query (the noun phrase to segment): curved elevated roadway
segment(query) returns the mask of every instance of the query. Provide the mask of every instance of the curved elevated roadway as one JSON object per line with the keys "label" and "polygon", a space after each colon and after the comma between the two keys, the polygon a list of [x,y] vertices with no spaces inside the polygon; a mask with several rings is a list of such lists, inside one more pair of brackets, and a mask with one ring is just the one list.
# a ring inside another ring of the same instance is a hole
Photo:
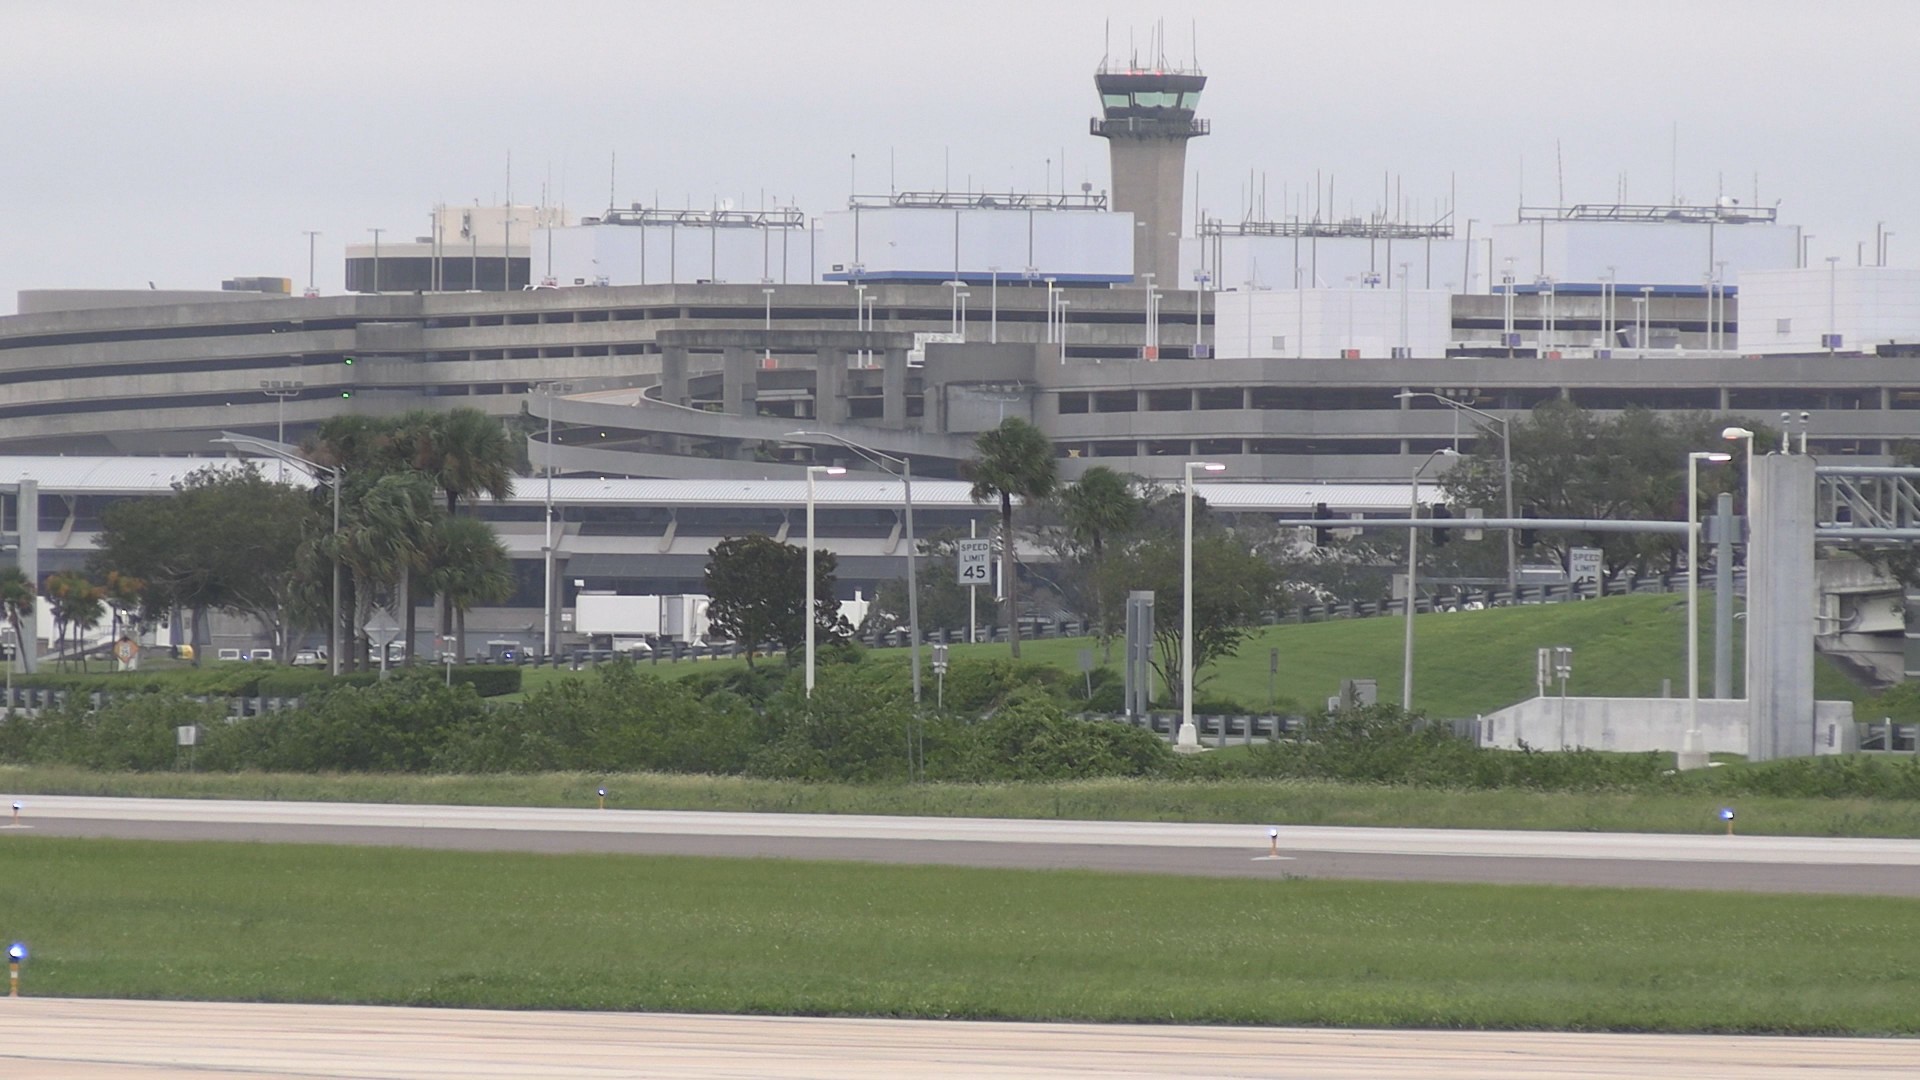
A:
{"label": "curved elevated roadway", "polygon": [[1041,869],[1086,869],[1210,876],[1280,876],[1873,894],[1920,896],[1920,840],[1310,827],[1280,827],[1273,859],[1265,827],[1244,825],[615,810],[211,800],[26,796],[20,830],[0,829],[0,834],[397,845],[456,849],[801,858]]}

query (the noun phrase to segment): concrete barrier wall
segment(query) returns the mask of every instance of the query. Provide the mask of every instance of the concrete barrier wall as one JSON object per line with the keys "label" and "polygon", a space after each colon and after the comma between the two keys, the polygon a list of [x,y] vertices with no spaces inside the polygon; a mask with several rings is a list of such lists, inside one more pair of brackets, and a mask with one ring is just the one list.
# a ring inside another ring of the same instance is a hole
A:
{"label": "concrete barrier wall", "polygon": [[[1687,728],[1688,702],[1684,699],[1642,698],[1537,697],[1480,718],[1480,746],[1518,750],[1522,744],[1544,750],[1587,749],[1624,752],[1680,751]],[[1746,754],[1748,750],[1748,710],[1744,699],[1703,699],[1698,702],[1698,721],[1705,749],[1710,753]],[[1816,753],[1846,753],[1858,747],[1850,702],[1817,701],[1813,719]]]}

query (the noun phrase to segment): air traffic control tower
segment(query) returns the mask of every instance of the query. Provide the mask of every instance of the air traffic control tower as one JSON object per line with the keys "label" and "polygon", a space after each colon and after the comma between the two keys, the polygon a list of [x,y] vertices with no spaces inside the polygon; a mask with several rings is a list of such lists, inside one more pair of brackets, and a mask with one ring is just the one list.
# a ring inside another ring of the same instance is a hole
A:
{"label": "air traffic control tower", "polygon": [[1134,283],[1144,285],[1150,272],[1158,289],[1178,289],[1179,241],[1183,219],[1186,140],[1209,133],[1208,121],[1194,117],[1206,77],[1199,72],[1136,68],[1109,70],[1104,64],[1095,76],[1103,114],[1091,121],[1090,132],[1109,141],[1113,208],[1135,216]]}

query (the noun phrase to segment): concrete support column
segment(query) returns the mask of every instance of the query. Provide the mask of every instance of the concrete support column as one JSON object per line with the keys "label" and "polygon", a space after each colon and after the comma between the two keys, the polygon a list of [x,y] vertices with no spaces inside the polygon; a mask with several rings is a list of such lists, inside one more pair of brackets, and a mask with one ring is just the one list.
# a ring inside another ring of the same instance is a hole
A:
{"label": "concrete support column", "polygon": [[840,348],[823,348],[815,351],[815,418],[821,426],[844,423],[848,412],[846,395],[847,367],[847,352]]}
{"label": "concrete support column", "polygon": [[1816,589],[1814,549],[1815,501],[1814,459],[1810,456],[1770,454],[1752,461],[1748,574],[1748,628],[1752,665],[1749,688],[1749,759],[1759,761],[1814,753],[1813,679]]}
{"label": "concrete support column", "polygon": [[907,350],[891,348],[884,351],[883,387],[883,427],[897,430],[907,428],[906,406],[908,369]]}
{"label": "concrete support column", "polygon": [[745,416],[756,416],[758,357],[756,353],[740,347],[728,347],[723,352],[722,395],[724,412],[730,415]]}
{"label": "concrete support column", "polygon": [[[41,589],[38,558],[39,524],[37,480],[23,479],[18,482],[15,526],[18,531],[17,564],[36,593]],[[22,615],[20,629],[20,640],[17,644],[20,670],[31,674],[38,670],[38,625],[44,598],[37,600],[33,611]]]}
{"label": "concrete support column", "polygon": [[1920,680],[1920,590],[1909,589],[1903,595],[1905,612],[1903,676],[1908,681]]}
{"label": "concrete support column", "polygon": [[661,399],[669,403],[683,405],[689,404],[688,373],[688,354],[685,348],[669,347],[661,350]]}

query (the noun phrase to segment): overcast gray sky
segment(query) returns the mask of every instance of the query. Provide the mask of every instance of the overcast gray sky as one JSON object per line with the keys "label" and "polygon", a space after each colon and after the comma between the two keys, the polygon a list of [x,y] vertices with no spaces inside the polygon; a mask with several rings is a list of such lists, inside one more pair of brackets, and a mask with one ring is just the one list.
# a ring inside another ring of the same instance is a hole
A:
{"label": "overcast gray sky", "polygon": [[1920,96],[1920,4],[1911,0],[1515,2],[1002,2],[565,2],[113,2],[6,0],[0,21],[0,313],[12,313],[16,289],[43,287],[211,288],[235,273],[306,277],[306,229],[319,229],[319,287],[340,288],[342,247],[378,225],[391,237],[424,233],[431,204],[503,198],[510,151],[515,201],[537,202],[544,183],[576,213],[608,204],[609,155],[618,153],[618,202],[793,201],[815,214],[844,204],[854,153],[862,192],[886,191],[890,153],[900,188],[954,187],[1039,189],[1064,158],[1066,179],[1106,188],[1105,145],[1086,134],[1106,20],[1116,54],[1166,16],[1170,57],[1186,58],[1196,26],[1213,134],[1192,144],[1202,203],[1212,214],[1238,218],[1249,170],[1265,173],[1270,217],[1319,170],[1336,178],[1336,207],[1371,211],[1387,171],[1425,209],[1457,179],[1461,217],[1510,221],[1524,181],[1528,204],[1554,203],[1559,143],[1566,201],[1613,201],[1624,173],[1629,202],[1668,199],[1673,131],[1679,125],[1678,191],[1691,202],[1754,192],[1813,234],[1812,255],[1845,258],[1885,220],[1892,264],[1920,265],[1920,125],[1913,113]]}

